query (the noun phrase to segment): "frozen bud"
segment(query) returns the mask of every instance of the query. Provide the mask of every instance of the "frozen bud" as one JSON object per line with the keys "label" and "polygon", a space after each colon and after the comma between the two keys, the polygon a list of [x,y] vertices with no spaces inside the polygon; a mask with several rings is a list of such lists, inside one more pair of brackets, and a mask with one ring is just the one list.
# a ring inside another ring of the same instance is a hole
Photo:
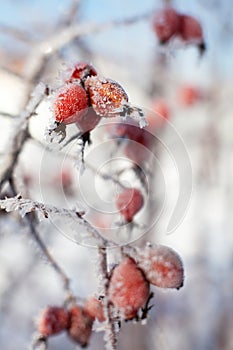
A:
{"label": "frozen bud", "polygon": [[137,257],[138,265],[143,271],[146,277],[150,283],[158,287],[167,288],[175,288],[179,289],[183,286],[184,274],[183,264],[181,259],[179,255],[172,249],[166,246],[160,245],[154,245],[152,246],[148,246],[142,249],[143,248],[138,249],[138,253]]}
{"label": "frozen bud", "polygon": [[76,305],[72,307],[69,311],[69,319],[68,334],[70,337],[72,339],[77,343],[83,347],[85,347],[88,345],[89,341],[92,331],[93,320],[85,311],[81,306]]}
{"label": "frozen bud", "polygon": [[140,309],[145,305],[148,299],[149,295],[149,284],[140,268],[139,268],[134,260],[129,257],[125,257],[121,262],[113,271],[110,281],[109,285],[108,294],[109,299],[120,312],[125,319],[131,319],[135,317]]}
{"label": "frozen bud", "polygon": [[59,333],[67,328],[68,324],[68,313],[63,307],[49,306],[43,310],[37,322],[37,324],[38,332],[42,335],[46,337]]}

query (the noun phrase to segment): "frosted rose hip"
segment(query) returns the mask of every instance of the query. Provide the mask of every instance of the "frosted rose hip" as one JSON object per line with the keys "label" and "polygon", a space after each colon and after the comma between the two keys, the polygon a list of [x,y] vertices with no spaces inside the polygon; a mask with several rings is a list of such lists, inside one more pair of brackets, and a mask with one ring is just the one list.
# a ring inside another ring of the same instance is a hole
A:
{"label": "frosted rose hip", "polygon": [[131,222],[133,218],[136,214],[142,207],[144,203],[144,201],[143,197],[141,193],[138,189],[132,188],[127,188],[129,189],[124,189],[118,196],[116,199],[116,205],[119,210],[121,214],[125,219],[126,221]]}
{"label": "frosted rose hip", "polygon": [[179,29],[180,22],[180,18],[178,12],[177,14],[176,10],[171,7],[166,7],[166,8],[156,13],[153,19],[153,28],[158,38],[161,43],[165,43],[169,41],[174,35],[176,35]]}
{"label": "frosted rose hip", "polygon": [[85,90],[89,93],[91,104],[96,113],[104,117],[114,117],[118,113],[123,110],[123,107],[126,102],[128,102],[128,97],[126,93],[120,84],[110,79],[101,79],[97,77],[88,77],[85,82]]}
{"label": "frosted rose hip", "polygon": [[113,271],[110,281],[109,286],[108,293],[109,299],[121,313],[125,319],[131,319],[136,316],[139,309],[143,307],[147,301],[149,296],[149,284],[145,278],[143,273],[138,267],[133,259],[129,257],[125,257],[121,262]]}
{"label": "frosted rose hip", "polygon": [[37,322],[37,326],[39,333],[46,337],[55,334],[59,333],[67,328],[68,324],[68,314],[66,310],[64,308],[60,307],[52,306],[48,306],[47,308],[43,310]]}
{"label": "frosted rose hip", "polygon": [[69,326],[67,331],[69,336],[77,343],[81,345],[82,347],[86,347],[88,345],[89,341],[92,331],[93,320],[84,310],[81,306],[76,305],[72,307],[69,311]]}
{"label": "frosted rose hip", "polygon": [[201,25],[198,20],[197,21],[194,17],[187,15],[181,15],[180,18],[180,30],[179,32],[183,40],[187,41],[188,42],[193,42],[202,43],[203,41],[203,33]]}
{"label": "frosted rose hip", "polygon": [[85,311],[90,317],[94,319],[98,319],[102,323],[105,319],[103,308],[103,303],[99,300],[93,296],[90,296],[86,301],[84,305],[84,309]]}
{"label": "frosted rose hip", "polygon": [[77,122],[88,112],[89,102],[87,94],[83,87],[75,83],[70,83],[72,84],[67,84],[61,87],[56,93],[52,107],[53,113],[57,122],[62,122],[65,124],[69,124]]}
{"label": "frosted rose hip", "polygon": [[80,118],[79,117],[79,121],[76,124],[80,131],[84,133],[92,130],[97,126],[101,119],[102,118],[98,115],[96,113],[93,109],[93,108],[89,107],[88,112]]}
{"label": "frosted rose hip", "polygon": [[80,80],[82,81],[89,76],[96,76],[97,74],[97,72],[93,66],[86,62],[78,62],[74,67],[71,74],[69,81],[71,82],[75,80]]}
{"label": "frosted rose hip", "polygon": [[144,271],[146,277],[150,283],[156,286],[164,288],[175,288],[179,289],[183,286],[184,274],[183,264],[181,259],[179,255],[172,249],[168,247],[161,245],[155,245],[151,247],[146,247],[142,249],[138,249],[138,254],[137,259],[139,267]]}

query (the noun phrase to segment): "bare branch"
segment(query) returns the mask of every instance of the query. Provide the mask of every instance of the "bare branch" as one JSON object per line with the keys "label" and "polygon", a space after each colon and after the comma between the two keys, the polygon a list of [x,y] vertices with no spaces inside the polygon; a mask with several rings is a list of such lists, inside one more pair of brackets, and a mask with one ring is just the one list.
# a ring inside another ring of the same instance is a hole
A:
{"label": "bare branch", "polygon": [[12,27],[2,23],[0,25],[0,32],[3,34],[8,35],[16,39],[25,42],[23,43],[28,43],[28,44],[32,42],[32,38],[30,34],[26,31],[20,30],[22,29]]}

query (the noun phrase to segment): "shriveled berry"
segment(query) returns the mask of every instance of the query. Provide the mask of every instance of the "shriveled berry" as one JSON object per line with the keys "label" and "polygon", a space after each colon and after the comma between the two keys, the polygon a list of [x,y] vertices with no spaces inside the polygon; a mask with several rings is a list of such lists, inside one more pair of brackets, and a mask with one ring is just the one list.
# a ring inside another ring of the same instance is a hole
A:
{"label": "shriveled berry", "polygon": [[94,320],[97,319],[101,322],[105,321],[105,318],[103,308],[103,304],[101,300],[99,300],[93,296],[90,296],[86,301],[84,305],[84,309],[87,314]]}
{"label": "shriveled berry", "polygon": [[71,70],[70,78],[67,80],[70,82],[74,82],[72,81],[79,80],[84,81],[87,77],[91,76],[95,76],[97,75],[97,71],[96,70],[93,66],[86,62],[78,62],[73,68],[72,72]]}
{"label": "shriveled berry", "polygon": [[96,113],[104,117],[113,117],[120,113],[123,109],[124,105],[128,102],[128,97],[126,93],[120,84],[110,79],[100,79],[102,78],[92,76],[86,79],[85,84],[85,90],[89,93],[91,104]]}
{"label": "shriveled berry", "polygon": [[90,107],[87,113],[80,118],[79,119],[79,120],[76,124],[77,126],[81,132],[85,133],[92,130],[97,126],[101,119],[102,118],[98,115],[96,113],[93,109],[93,108]]}
{"label": "shriveled berry", "polygon": [[176,10],[171,7],[167,7],[157,12],[154,17],[152,22],[153,28],[161,44],[162,43],[167,43],[172,37],[178,33],[180,24],[180,19],[179,15]]}
{"label": "shriveled berry", "polygon": [[68,324],[68,313],[63,307],[49,306],[43,310],[38,320],[37,327],[40,334],[46,337],[59,333],[67,328]]}
{"label": "shriveled berry", "polygon": [[198,43],[198,44],[203,42],[203,31],[201,25],[199,21],[193,17],[188,15],[180,15],[180,29],[179,31],[180,35],[184,41],[190,42],[194,42]]}
{"label": "shriveled berry", "polygon": [[127,222],[131,222],[136,214],[142,207],[144,203],[144,201],[143,197],[141,193],[138,189],[134,188],[129,188],[125,189],[120,193],[116,199],[116,205],[121,214]]}
{"label": "shriveled berry", "polygon": [[131,319],[135,317],[140,309],[145,305],[148,299],[149,295],[149,284],[145,277],[143,273],[132,258],[126,256],[121,262],[113,271],[110,281],[109,285],[108,294],[109,299],[115,306],[120,312],[125,319]]}
{"label": "shriveled berry", "polygon": [[58,90],[55,96],[52,108],[55,118],[57,122],[62,122],[65,124],[69,124],[77,122],[88,112],[89,102],[87,94],[83,87],[75,83],[66,84],[59,89]]}
{"label": "shriveled berry", "polygon": [[144,272],[146,277],[150,283],[158,287],[167,288],[175,288],[179,289],[183,286],[184,274],[183,264],[181,259],[179,255],[172,249],[166,246],[162,245],[156,245],[152,246],[149,246],[142,249],[138,249],[138,255],[137,257],[138,265]]}
{"label": "shriveled berry", "polygon": [[81,306],[76,305],[72,307],[69,311],[69,321],[68,334],[75,342],[79,344],[83,347],[85,347],[88,345],[89,341],[92,331],[93,320],[85,311]]}

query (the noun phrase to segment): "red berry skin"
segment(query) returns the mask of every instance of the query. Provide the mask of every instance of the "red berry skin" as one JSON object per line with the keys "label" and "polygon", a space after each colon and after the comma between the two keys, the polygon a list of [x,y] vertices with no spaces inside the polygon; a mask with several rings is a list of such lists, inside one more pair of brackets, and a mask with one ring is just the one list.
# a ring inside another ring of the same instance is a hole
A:
{"label": "red berry skin", "polygon": [[172,37],[178,33],[180,24],[180,19],[179,15],[176,11],[176,10],[171,7],[166,7],[156,13],[153,19],[152,25],[155,32],[160,42],[160,43],[164,44],[168,42]]}
{"label": "red berry skin", "polygon": [[96,76],[97,74],[97,72],[93,66],[86,62],[80,62],[76,64],[75,65],[70,75],[70,77],[67,82],[73,82],[77,80],[79,80],[83,81],[89,76]]}
{"label": "red berry skin", "polygon": [[116,205],[121,214],[127,222],[131,222],[136,214],[142,207],[144,203],[144,201],[143,197],[141,193],[138,189],[132,188],[127,188],[129,189],[124,189],[118,196],[116,199]]}
{"label": "red berry skin", "polygon": [[138,254],[137,259],[138,265],[143,271],[148,281],[152,284],[158,287],[165,288],[175,288],[180,289],[183,285],[184,277],[184,273],[183,264],[181,259],[179,255],[172,249],[166,246],[160,245],[154,245],[156,246],[147,247],[143,249],[138,249]]}
{"label": "red berry skin", "polygon": [[67,84],[63,86],[58,90],[54,99],[54,102],[52,107],[53,113],[57,122],[61,122],[65,124],[69,124],[77,122],[87,113],[89,105],[88,95],[87,94],[83,87],[75,83]]}
{"label": "red berry skin", "polygon": [[93,296],[90,296],[86,301],[84,305],[84,309],[87,314],[94,320],[97,319],[101,322],[105,321],[105,319],[103,307],[103,303],[99,300]]}
{"label": "red berry skin", "polygon": [[187,15],[180,15],[180,28],[179,32],[182,39],[187,42],[195,42],[198,44],[203,42],[203,33],[201,25],[198,20],[197,21],[194,17]]}
{"label": "red berry skin", "polygon": [[96,113],[101,116],[106,117],[114,117],[119,114],[122,110],[124,105],[128,102],[128,97],[126,93],[120,84],[112,80],[108,79],[101,79],[93,76],[86,79],[85,84],[85,88],[88,93],[90,97],[91,104]]}
{"label": "red berry skin", "polygon": [[102,118],[98,115],[96,113],[93,109],[93,108],[89,107],[88,112],[80,118],[79,117],[79,121],[76,124],[76,125],[79,129],[81,132],[85,133],[92,130],[97,126],[101,119]]}
{"label": "red berry skin", "polygon": [[46,337],[59,333],[66,329],[68,325],[68,314],[66,310],[64,308],[60,307],[52,306],[48,306],[47,308],[43,310],[39,318],[37,327],[40,334]]}
{"label": "red berry skin", "polygon": [[129,257],[125,257],[121,262],[113,271],[110,281],[109,286],[108,293],[109,299],[115,306],[120,312],[124,318],[128,320],[134,318],[137,314],[140,308],[144,306],[148,299],[149,295],[149,284],[145,277],[143,273],[138,267],[133,259]]}
{"label": "red berry skin", "polygon": [[92,331],[93,320],[85,311],[81,306],[76,305],[72,307],[69,311],[69,319],[68,334],[70,338],[83,347],[85,347],[88,345],[89,341]]}

